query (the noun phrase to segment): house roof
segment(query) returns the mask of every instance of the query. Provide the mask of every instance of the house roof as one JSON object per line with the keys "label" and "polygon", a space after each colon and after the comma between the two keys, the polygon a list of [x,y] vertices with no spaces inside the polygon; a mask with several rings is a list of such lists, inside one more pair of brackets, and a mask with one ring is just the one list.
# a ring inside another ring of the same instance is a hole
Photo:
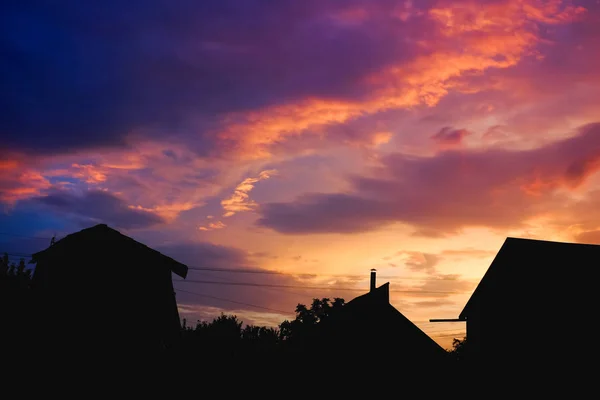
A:
{"label": "house roof", "polygon": [[165,265],[174,273],[183,278],[187,276],[188,268],[187,266],[133,239],[104,224],[99,224],[92,227],[70,234],[56,242],[45,250],[36,253],[32,255],[32,261],[37,262],[65,252],[73,253],[78,255],[83,253],[87,255],[90,250],[95,249],[99,251],[106,251],[106,249],[113,249],[115,253],[124,251],[131,252],[137,257],[141,259],[155,259],[157,264]]}
{"label": "house roof", "polygon": [[354,326],[361,325],[368,325],[374,330],[385,334],[386,337],[391,338],[399,343],[411,343],[412,350],[426,357],[428,354],[442,357],[446,355],[446,351],[438,344],[407,318],[402,313],[389,303],[389,281],[370,292],[366,293],[351,300],[340,310],[341,314],[336,319],[331,321],[334,325],[337,321],[344,320]]}
{"label": "house roof", "polygon": [[549,241],[509,237],[505,241],[459,316],[460,320],[466,320],[470,314],[475,314],[484,307],[510,308],[521,307],[527,304],[543,305],[539,308],[562,308],[566,302],[592,295],[596,291],[592,289],[596,282],[591,276],[596,276],[600,259],[600,246],[596,245]]}

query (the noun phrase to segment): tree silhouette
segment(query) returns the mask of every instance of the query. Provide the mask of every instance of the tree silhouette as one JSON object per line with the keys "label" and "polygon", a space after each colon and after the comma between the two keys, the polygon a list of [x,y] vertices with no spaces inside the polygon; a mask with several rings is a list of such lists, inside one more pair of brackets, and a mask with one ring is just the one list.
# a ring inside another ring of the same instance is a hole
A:
{"label": "tree silhouette", "polygon": [[[32,312],[32,299],[29,287],[31,280],[31,270],[26,268],[25,259],[21,258],[18,263],[10,263],[8,255],[5,253],[0,259],[0,324],[2,328],[0,331],[1,342],[6,343],[21,343],[30,342],[33,334],[33,324],[31,316]],[[3,349],[4,353],[18,352],[20,350],[16,347],[9,345]]]}
{"label": "tree silhouette", "polygon": [[28,289],[31,278],[32,270],[26,268],[25,258],[21,258],[18,264],[10,263],[8,254],[6,252],[1,259],[0,257],[0,279],[2,282],[3,289],[15,288],[16,289]]}
{"label": "tree silhouette", "polygon": [[468,354],[468,343],[465,336],[462,340],[455,338],[453,340],[452,349],[448,351],[450,355],[458,361],[462,361],[466,359]]}
{"label": "tree silhouette", "polygon": [[292,321],[285,320],[281,323],[279,328],[281,340],[296,345],[301,345],[306,344],[314,331],[314,327],[329,317],[333,313],[345,305],[345,300],[342,298],[334,298],[333,302],[328,298],[321,298],[323,299],[314,298],[309,309],[303,304],[298,304],[296,308],[296,318]]}
{"label": "tree silhouette", "polygon": [[251,343],[264,344],[274,345],[277,344],[279,337],[279,331],[276,329],[263,326],[247,325],[241,332],[241,336],[243,341]]}

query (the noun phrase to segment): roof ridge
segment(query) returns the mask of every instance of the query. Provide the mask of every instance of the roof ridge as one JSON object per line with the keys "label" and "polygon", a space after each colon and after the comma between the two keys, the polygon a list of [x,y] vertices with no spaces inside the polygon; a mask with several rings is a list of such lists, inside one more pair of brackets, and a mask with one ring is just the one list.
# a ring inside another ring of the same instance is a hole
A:
{"label": "roof ridge", "polygon": [[504,242],[513,241],[531,242],[542,243],[562,244],[573,245],[593,245],[595,244],[587,243],[572,242],[566,241],[554,240],[540,239],[520,237],[507,236]]}
{"label": "roof ridge", "polygon": [[124,234],[118,230],[107,225],[108,224],[100,223],[71,233],[62,238],[49,247],[32,255],[32,261],[49,252],[53,252],[56,246],[61,247],[64,245],[68,245],[72,240],[77,240],[79,235],[85,235],[82,237],[90,237],[86,235],[97,235],[102,233],[111,235],[109,240],[118,240],[131,242],[132,245],[142,248],[146,251],[149,251],[169,262],[171,271],[185,279],[188,272],[188,266],[165,254],[129,236]]}

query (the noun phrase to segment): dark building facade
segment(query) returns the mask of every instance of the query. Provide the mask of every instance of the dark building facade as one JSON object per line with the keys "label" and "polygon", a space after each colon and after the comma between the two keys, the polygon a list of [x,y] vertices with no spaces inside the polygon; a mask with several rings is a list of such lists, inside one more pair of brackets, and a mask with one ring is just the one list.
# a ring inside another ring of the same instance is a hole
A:
{"label": "dark building facade", "polygon": [[187,272],[186,266],[105,225],[100,224],[69,235],[53,244],[45,250],[32,255],[32,260],[36,265],[31,285],[36,304],[36,318],[39,327],[38,344],[43,349],[55,349],[59,352],[76,353],[97,352],[101,354],[115,352],[128,353],[157,351],[174,345],[180,333],[180,322],[172,279],[172,272],[185,279]]}
{"label": "dark building facade", "polygon": [[600,246],[516,238],[508,237],[457,319],[466,322],[468,350],[468,358],[478,363],[485,363],[528,366],[532,364],[579,361],[591,357],[591,345],[594,341],[594,334],[589,325],[597,315],[599,302],[596,287],[600,261]]}
{"label": "dark building facade", "polygon": [[320,326],[321,333],[318,337],[320,353],[327,357],[331,357],[351,363],[361,360],[363,367],[370,365],[367,370],[387,370],[392,371],[404,368],[410,369],[420,367],[433,368],[446,362],[448,357],[447,352],[392,305],[389,300],[389,282],[376,287],[376,272],[371,270],[370,291],[350,301]]}

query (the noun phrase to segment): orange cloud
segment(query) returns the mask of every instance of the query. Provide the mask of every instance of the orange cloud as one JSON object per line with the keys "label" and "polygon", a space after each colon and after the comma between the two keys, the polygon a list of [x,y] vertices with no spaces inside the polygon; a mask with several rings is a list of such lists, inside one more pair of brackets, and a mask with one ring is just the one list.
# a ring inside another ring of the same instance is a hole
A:
{"label": "orange cloud", "polygon": [[[382,70],[366,78],[364,82],[373,88],[368,98],[357,100],[326,100],[318,98],[308,98],[291,104],[272,106],[262,110],[248,113],[231,115],[227,120],[228,126],[217,135],[224,142],[235,141],[237,151],[249,158],[270,157],[269,146],[291,137],[303,134],[323,135],[322,127],[332,124],[339,124],[364,115],[372,114],[391,109],[408,108],[421,105],[434,106],[452,90],[476,92],[478,88],[468,87],[454,80],[466,73],[481,73],[492,68],[508,68],[516,65],[525,56],[535,54],[535,46],[542,40],[538,33],[538,24],[562,24],[575,20],[586,10],[563,1],[537,1],[508,0],[500,2],[461,2],[457,4],[442,1],[440,6],[429,11],[429,18],[436,23],[438,37],[430,42],[418,41],[425,54],[408,61]],[[364,19],[364,12],[350,14]]]}
{"label": "orange cloud", "polygon": [[575,241],[579,243],[590,244],[600,244],[600,230],[596,230],[592,231],[588,231],[582,232],[576,235],[575,237]]}
{"label": "orange cloud", "polygon": [[158,215],[167,221],[171,221],[175,219],[182,211],[187,211],[197,206],[197,203],[185,202],[173,202],[167,205],[159,205],[152,207],[133,206],[129,206],[130,209],[143,211],[151,213]]}
{"label": "orange cloud", "polygon": [[[583,126],[571,137],[531,150],[466,149],[441,152],[431,156],[415,156],[399,153],[386,156],[382,161],[382,166],[374,169],[371,176],[351,178],[351,189],[338,193],[307,193],[297,197],[295,201],[268,203],[261,206],[262,217],[256,222],[261,226],[269,227],[279,232],[289,234],[366,232],[396,222],[411,224],[420,232],[451,234],[464,227],[480,226],[500,228],[521,227],[530,219],[564,211],[571,195],[600,170],[600,123]],[[532,198],[530,193],[539,193],[540,198]]]}
{"label": "orange cloud", "polygon": [[206,231],[218,229],[222,229],[226,227],[226,226],[222,221],[218,221],[216,222],[207,224],[209,225],[207,226],[200,226],[198,229],[202,231]]}
{"label": "orange cloud", "polygon": [[0,160],[0,202],[11,205],[20,200],[39,195],[42,191],[51,187],[51,183],[35,168],[27,166],[25,163],[16,159]]}
{"label": "orange cloud", "polygon": [[107,178],[105,173],[101,172],[98,167],[88,164],[81,165],[74,162],[71,167],[77,170],[73,175],[73,177],[78,178],[88,183],[98,183],[105,182]]}
{"label": "orange cloud", "polygon": [[239,212],[256,210],[258,204],[249,198],[249,193],[257,182],[270,178],[270,177],[278,172],[275,170],[267,170],[260,172],[257,178],[247,178],[236,187],[232,196],[221,201],[221,204],[225,212],[222,216],[229,217]]}

